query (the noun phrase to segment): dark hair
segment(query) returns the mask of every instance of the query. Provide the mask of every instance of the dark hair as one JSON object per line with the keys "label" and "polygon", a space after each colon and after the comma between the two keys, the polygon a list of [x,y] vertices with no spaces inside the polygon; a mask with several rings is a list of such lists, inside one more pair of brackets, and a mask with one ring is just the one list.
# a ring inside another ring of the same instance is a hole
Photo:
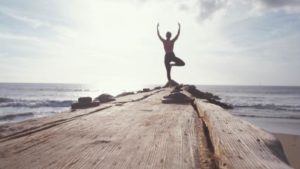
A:
{"label": "dark hair", "polygon": [[167,32],[166,35],[166,36],[168,39],[171,38],[172,35],[171,32]]}

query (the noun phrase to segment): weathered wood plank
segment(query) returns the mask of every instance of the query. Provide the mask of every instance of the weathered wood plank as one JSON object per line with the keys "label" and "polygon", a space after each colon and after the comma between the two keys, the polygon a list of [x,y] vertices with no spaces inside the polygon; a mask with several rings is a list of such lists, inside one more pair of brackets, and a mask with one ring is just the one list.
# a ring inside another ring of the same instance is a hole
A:
{"label": "weathered wood plank", "polygon": [[292,168],[286,164],[287,161],[280,143],[274,136],[256,127],[250,123],[232,115],[228,112],[218,106],[199,100],[196,100],[195,102],[204,121],[208,128],[211,140],[213,145],[219,168],[244,169],[255,169],[259,168],[274,169],[281,169]]}
{"label": "weathered wood plank", "polygon": [[197,117],[192,106],[188,105],[161,104],[160,99],[169,92],[168,88],[163,91],[136,101],[134,99],[121,106],[114,106],[85,116],[81,116],[72,120],[53,127],[16,138],[4,141],[0,143],[0,168],[106,168],[168,168],[172,169],[181,168],[199,168],[200,164],[199,149],[199,142],[196,127]]}

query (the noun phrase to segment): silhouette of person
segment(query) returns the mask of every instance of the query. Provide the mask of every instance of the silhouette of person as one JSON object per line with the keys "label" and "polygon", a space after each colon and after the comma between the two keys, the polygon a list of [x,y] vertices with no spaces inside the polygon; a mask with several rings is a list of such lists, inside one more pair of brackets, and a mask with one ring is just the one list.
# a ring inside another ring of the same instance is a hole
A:
{"label": "silhouette of person", "polygon": [[165,52],[165,60],[164,58],[165,66],[167,71],[167,75],[168,81],[171,81],[171,67],[174,66],[183,66],[186,64],[180,58],[176,57],[173,51],[175,41],[177,40],[180,34],[180,30],[181,26],[179,22],[178,25],[178,31],[176,36],[172,39],[171,38],[172,35],[171,32],[167,32],[166,35],[166,39],[163,39],[160,34],[159,31],[159,22],[157,25],[157,34],[159,38],[163,43],[164,48]]}

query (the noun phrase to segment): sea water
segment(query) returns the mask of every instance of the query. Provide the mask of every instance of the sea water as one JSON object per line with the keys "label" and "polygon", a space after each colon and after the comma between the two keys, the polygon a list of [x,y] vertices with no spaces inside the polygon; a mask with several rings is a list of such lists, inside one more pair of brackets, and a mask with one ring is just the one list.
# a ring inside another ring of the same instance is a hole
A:
{"label": "sea water", "polygon": [[275,118],[300,119],[300,87],[269,86],[200,86],[199,84],[198,88],[204,91],[208,91],[220,96],[223,102],[231,104],[234,108],[231,112],[235,115],[245,117]]}
{"label": "sea water", "polygon": [[95,85],[73,84],[56,84],[34,83],[0,83],[0,124],[12,122],[16,122],[39,117],[48,116],[57,113],[68,111],[70,111],[70,107],[72,103],[76,102],[79,97],[83,97],[88,96],[94,98],[103,93],[115,94],[123,90],[115,90],[111,89],[107,90],[104,90],[100,87]]}
{"label": "sea water", "polygon": [[220,96],[222,102],[224,102],[233,105],[234,109],[229,110],[233,115],[238,116],[255,124],[262,128],[272,132],[294,134],[300,135],[300,87],[294,86],[208,86],[198,85],[197,88],[203,91],[208,91]]}

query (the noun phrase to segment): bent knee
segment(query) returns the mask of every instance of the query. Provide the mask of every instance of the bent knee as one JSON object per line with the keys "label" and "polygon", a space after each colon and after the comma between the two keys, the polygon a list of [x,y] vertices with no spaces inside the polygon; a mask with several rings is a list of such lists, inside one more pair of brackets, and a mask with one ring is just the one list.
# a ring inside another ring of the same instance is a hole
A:
{"label": "bent knee", "polygon": [[185,62],[181,62],[181,64],[180,62],[178,66],[185,66]]}

